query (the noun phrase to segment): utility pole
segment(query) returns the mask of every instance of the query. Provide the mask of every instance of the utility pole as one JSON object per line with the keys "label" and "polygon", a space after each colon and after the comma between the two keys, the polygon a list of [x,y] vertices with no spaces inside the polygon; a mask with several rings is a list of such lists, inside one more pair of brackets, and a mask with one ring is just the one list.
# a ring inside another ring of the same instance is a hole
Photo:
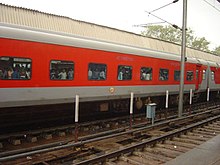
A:
{"label": "utility pole", "polygon": [[187,0],[183,0],[183,14],[182,31],[182,35],[181,52],[181,63],[180,74],[180,78],[179,95],[179,100],[178,113],[178,117],[181,117],[182,115],[183,107],[183,103],[184,87],[184,80],[185,64],[186,48],[186,30],[187,14]]}

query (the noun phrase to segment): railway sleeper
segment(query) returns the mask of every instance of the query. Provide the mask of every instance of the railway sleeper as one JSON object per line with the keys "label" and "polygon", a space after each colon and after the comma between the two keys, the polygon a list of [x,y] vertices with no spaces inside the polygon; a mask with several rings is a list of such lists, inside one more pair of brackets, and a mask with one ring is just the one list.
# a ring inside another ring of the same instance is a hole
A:
{"label": "railway sleeper", "polygon": [[130,156],[131,159],[138,162],[142,165],[151,165],[160,164],[164,162],[157,160],[152,160],[150,161],[144,157],[132,155],[133,156]]}
{"label": "railway sleeper", "polygon": [[190,144],[199,145],[203,143],[205,141],[201,141],[190,139],[186,136],[187,137],[175,137],[174,136],[173,141],[177,141],[178,142]]}
{"label": "railway sleeper", "polygon": [[171,141],[172,140],[167,140],[163,143],[168,144],[175,146],[179,146],[184,147],[190,149],[195,148],[195,147],[199,145],[190,143],[183,141],[185,142],[181,142],[173,140]]}
{"label": "railway sleeper", "polygon": [[191,135],[182,135],[179,137],[184,138],[188,139],[186,138],[198,141],[200,141],[204,142],[208,140],[210,138],[199,137]]}
{"label": "railway sleeper", "polygon": [[212,132],[212,134],[201,131],[199,131],[195,130],[195,131],[187,133],[187,135],[201,137],[201,138],[205,138],[209,139],[213,137],[214,134]]}
{"label": "railway sleeper", "polygon": [[170,151],[167,152],[167,150],[163,150],[159,148],[150,148],[148,147],[143,150],[149,152],[156,154],[162,155],[170,158],[176,158],[174,157],[178,156],[177,152],[171,152],[173,151],[168,152]]}
{"label": "railway sleeper", "polygon": [[199,129],[195,129],[202,132],[206,132],[206,133],[211,135],[212,134],[216,135],[214,134],[220,134],[220,132],[213,129],[212,130],[205,128],[197,128]]}
{"label": "railway sleeper", "polygon": [[212,130],[219,133],[218,134],[220,133],[220,127],[216,127],[215,125],[210,125],[212,126],[205,126],[202,128],[207,129],[211,131]]}
{"label": "railway sleeper", "polygon": [[136,151],[132,154],[143,157],[149,160],[154,160],[164,162],[168,162],[166,161],[172,160],[172,159],[163,155],[154,154],[150,152],[145,151],[143,152]]}
{"label": "railway sleeper", "polygon": [[142,163],[132,159],[130,158],[132,157],[122,156],[118,159],[121,160],[127,163],[130,163],[134,165],[142,165]]}
{"label": "railway sleeper", "polygon": [[184,152],[175,150],[172,148],[173,149],[167,148],[166,148],[163,146],[159,144],[156,144],[155,149],[157,149],[163,152],[165,152],[170,153],[168,152],[172,153],[177,156],[181,155],[181,154]]}
{"label": "railway sleeper", "polygon": [[213,126],[214,127],[207,127],[209,128],[203,127],[204,128],[199,128],[197,129],[202,131],[203,130],[207,132],[215,132],[219,134],[220,133],[220,129],[218,129]]}
{"label": "railway sleeper", "polygon": [[200,129],[198,130],[193,131],[194,133],[206,135],[208,137],[212,137],[218,135],[216,134],[220,134],[214,131],[207,131],[202,129],[201,131]]}
{"label": "railway sleeper", "polygon": [[105,165],[118,165],[114,162],[110,161],[106,162],[105,161]]}
{"label": "railway sleeper", "polygon": [[189,149],[190,148],[186,148],[181,146],[166,144],[165,143],[161,144],[157,144],[158,147],[159,145],[159,147],[167,149],[176,151],[180,152],[184,152],[183,153],[188,151]]}

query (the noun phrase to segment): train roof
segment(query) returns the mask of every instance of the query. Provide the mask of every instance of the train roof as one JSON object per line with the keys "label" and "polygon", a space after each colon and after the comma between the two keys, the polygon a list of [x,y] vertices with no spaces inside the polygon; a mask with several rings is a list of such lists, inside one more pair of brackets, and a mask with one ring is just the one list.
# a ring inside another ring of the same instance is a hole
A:
{"label": "train roof", "polygon": [[[72,19],[67,17],[55,15],[28,9],[13,6],[5,5],[0,3],[0,22],[2,23],[19,25],[41,30],[45,30],[53,32],[61,32],[75,35],[94,39],[95,40],[102,40],[111,43],[116,43],[129,46],[141,48],[146,48],[151,50],[155,50],[161,52],[166,52],[171,55],[175,54],[180,56],[180,49],[181,49],[180,45],[152,38],[146,37],[133,33],[117,29],[95,24],[81,21]],[[220,64],[220,57],[209,53],[194,49],[190,48],[186,48],[186,54],[189,60],[195,63],[207,64],[208,63],[203,61],[210,61],[210,65],[214,65],[219,66]]]}

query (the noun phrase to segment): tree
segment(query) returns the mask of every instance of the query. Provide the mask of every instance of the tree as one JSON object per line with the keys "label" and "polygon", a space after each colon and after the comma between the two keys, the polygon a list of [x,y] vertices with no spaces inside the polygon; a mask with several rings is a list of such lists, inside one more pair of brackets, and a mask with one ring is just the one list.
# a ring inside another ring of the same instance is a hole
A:
{"label": "tree", "polygon": [[147,26],[145,30],[146,31],[142,31],[141,34],[145,36],[156,38],[163,40],[172,42],[176,43],[180,43],[181,41],[181,31],[180,31],[176,29],[171,26],[164,26],[160,25],[156,25],[154,26]]}
{"label": "tree", "polygon": [[193,40],[191,47],[193,47],[193,48],[208,52],[210,52],[208,45],[211,43],[204,38],[206,37],[199,38],[195,37]]}
{"label": "tree", "polygon": [[220,56],[220,46],[216,47],[212,53],[213,53]]}
{"label": "tree", "polygon": [[[179,29],[177,29],[172,26],[152,25],[154,26],[147,26],[145,30],[140,33],[143,35],[149,37],[157,38],[163,40],[179,44],[181,44],[182,35],[182,31]],[[207,51],[210,52],[210,50],[208,48],[210,42],[205,39],[205,37],[199,38],[194,36],[194,31],[189,28],[186,33],[186,46],[198,49],[203,51]]]}

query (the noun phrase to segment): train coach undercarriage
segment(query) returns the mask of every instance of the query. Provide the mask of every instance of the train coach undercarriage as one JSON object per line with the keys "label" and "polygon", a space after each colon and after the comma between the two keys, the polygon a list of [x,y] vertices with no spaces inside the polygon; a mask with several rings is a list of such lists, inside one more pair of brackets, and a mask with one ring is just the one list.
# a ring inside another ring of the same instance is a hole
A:
{"label": "train coach undercarriage", "polygon": [[[3,132],[13,131],[13,126],[16,125],[16,129],[24,129],[24,122],[27,127],[34,128],[39,127],[45,123],[57,124],[69,124],[74,122],[75,107],[74,104],[76,103],[70,103],[66,104],[42,105],[35,106],[19,107],[5,108],[1,108],[1,115],[0,124],[2,128]],[[108,100],[100,101],[84,102],[80,102],[79,117],[79,121],[83,122],[91,120],[97,120],[124,115],[129,115],[130,98],[123,98],[125,99]],[[146,109],[146,105],[149,103],[157,103],[157,109],[165,109],[166,99],[166,95],[161,96],[154,96],[138,97],[134,98],[134,106],[133,106],[135,114],[141,113],[145,113]],[[199,102],[203,102],[207,101],[207,95],[205,91],[201,93],[194,93],[193,103]],[[177,107],[179,102],[177,94],[169,96],[169,107]],[[210,91],[210,100],[220,99],[220,95],[218,91]],[[189,93],[184,94],[184,105],[189,105]],[[21,125],[21,128],[18,126]]]}

